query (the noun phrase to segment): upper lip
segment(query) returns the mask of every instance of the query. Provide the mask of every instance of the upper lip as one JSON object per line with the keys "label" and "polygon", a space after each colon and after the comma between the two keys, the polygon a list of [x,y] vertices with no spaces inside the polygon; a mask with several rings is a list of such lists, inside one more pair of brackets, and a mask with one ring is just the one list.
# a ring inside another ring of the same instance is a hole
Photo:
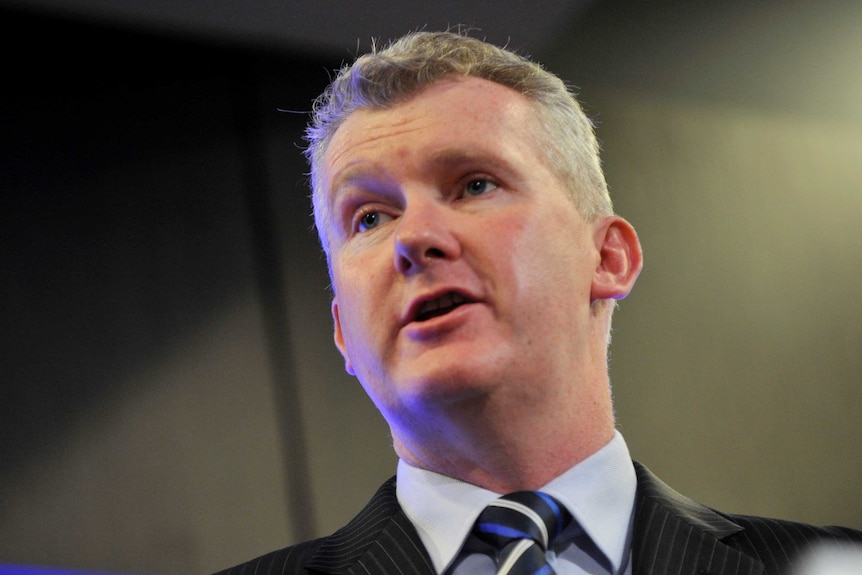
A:
{"label": "upper lip", "polygon": [[441,309],[450,309],[465,303],[473,303],[478,299],[461,289],[455,289],[447,288],[430,293],[417,298],[412,301],[402,319],[402,324],[406,324],[416,321],[420,321],[434,311]]}

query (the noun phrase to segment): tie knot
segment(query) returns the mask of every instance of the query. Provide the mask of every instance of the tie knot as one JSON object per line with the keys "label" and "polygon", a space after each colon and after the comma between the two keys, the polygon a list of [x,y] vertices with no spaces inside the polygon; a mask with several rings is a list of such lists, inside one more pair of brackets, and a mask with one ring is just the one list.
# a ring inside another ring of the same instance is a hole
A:
{"label": "tie knot", "polygon": [[554,540],[567,526],[571,520],[571,515],[557,500],[545,493],[537,491],[520,491],[505,495],[491,502],[480,515],[472,531],[478,538],[499,550],[516,540],[525,539],[535,541],[545,552]]}

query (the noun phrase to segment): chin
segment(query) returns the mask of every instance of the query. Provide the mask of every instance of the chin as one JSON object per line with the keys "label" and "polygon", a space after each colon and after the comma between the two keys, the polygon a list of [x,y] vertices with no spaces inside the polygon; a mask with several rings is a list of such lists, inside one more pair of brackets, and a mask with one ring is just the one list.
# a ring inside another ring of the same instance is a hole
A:
{"label": "chin", "polygon": [[452,365],[443,370],[436,370],[429,373],[415,374],[411,377],[405,378],[399,386],[399,393],[406,402],[414,405],[439,406],[478,399],[488,395],[499,382],[499,378],[473,372],[469,370],[464,370],[462,366]]}

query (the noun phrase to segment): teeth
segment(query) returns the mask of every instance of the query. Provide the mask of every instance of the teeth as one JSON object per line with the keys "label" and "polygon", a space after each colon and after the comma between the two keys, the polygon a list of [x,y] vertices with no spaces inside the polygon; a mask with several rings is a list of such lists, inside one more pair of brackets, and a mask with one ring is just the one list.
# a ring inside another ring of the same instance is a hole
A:
{"label": "teeth", "polygon": [[461,294],[450,292],[438,298],[424,303],[421,307],[418,314],[420,318],[437,311],[455,306],[465,302],[465,298]]}

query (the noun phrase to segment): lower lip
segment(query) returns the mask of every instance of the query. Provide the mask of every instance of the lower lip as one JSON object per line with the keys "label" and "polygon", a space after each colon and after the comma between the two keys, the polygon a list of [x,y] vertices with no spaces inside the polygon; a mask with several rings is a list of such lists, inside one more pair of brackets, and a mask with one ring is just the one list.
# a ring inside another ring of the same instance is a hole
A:
{"label": "lower lip", "polygon": [[478,306],[474,303],[466,303],[445,314],[423,321],[414,321],[405,325],[402,331],[409,339],[418,340],[424,340],[439,337],[459,327],[464,324],[472,313]]}

